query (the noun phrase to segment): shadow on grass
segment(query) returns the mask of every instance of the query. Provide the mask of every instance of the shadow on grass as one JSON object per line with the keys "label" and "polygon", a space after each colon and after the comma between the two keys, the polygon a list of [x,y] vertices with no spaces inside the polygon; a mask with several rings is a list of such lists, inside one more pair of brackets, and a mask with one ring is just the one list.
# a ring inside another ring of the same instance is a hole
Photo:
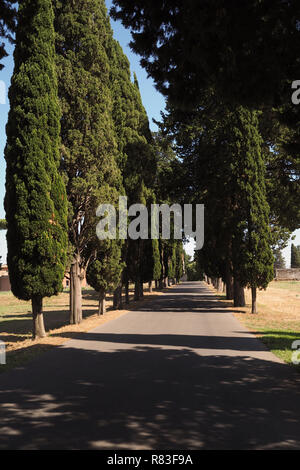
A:
{"label": "shadow on grass", "polygon": [[276,351],[276,354],[283,359],[296,368],[296,370],[300,372],[300,364],[293,364],[291,361],[291,353],[297,349],[292,348],[293,341],[300,340],[300,332],[286,331],[281,331],[263,330],[261,331],[252,331],[253,334],[259,336],[259,338],[265,345],[268,349],[272,351]]}
{"label": "shadow on grass", "polygon": [[[56,346],[48,344],[34,344],[28,347],[16,350],[8,351],[6,354],[6,365],[0,365],[0,374],[8,371],[17,367],[24,367],[28,363],[34,360],[39,358],[40,355],[55,348]],[[8,340],[11,341],[11,339]]]}
{"label": "shadow on grass", "polygon": [[[5,342],[15,343],[32,337],[32,315],[30,311],[23,314],[19,313],[8,313],[1,316],[1,318],[6,321],[0,321],[0,339]],[[46,331],[58,329],[67,325],[69,325],[69,310],[64,303],[64,305],[52,305],[46,304],[44,308],[44,321]],[[83,310],[82,314],[84,320],[98,313],[98,293],[91,289],[83,289]],[[144,298],[139,301],[134,301],[132,293],[130,296],[130,303],[126,304],[124,299],[122,309],[131,310],[142,303],[148,296],[146,291]],[[107,302],[112,302],[113,297],[110,293],[107,297]],[[107,305],[107,312],[114,310],[112,305]],[[86,303],[94,301],[94,304]],[[62,307],[62,309],[57,308]]]}
{"label": "shadow on grass", "polygon": [[300,340],[300,332],[282,331],[271,331],[265,330],[267,331],[256,331],[252,332],[256,335],[259,335],[265,344],[269,344],[273,346],[273,349],[291,350],[291,343],[296,340]]}
{"label": "shadow on grass", "polygon": [[[0,340],[7,342],[16,342],[24,340],[24,335],[31,337],[32,331],[32,314],[25,314],[17,317],[12,314],[12,320],[8,320],[0,323]],[[69,310],[58,310],[44,311],[44,322],[46,331],[58,329],[69,324]],[[84,319],[91,317],[97,313],[97,309],[96,308],[84,309],[82,314]]]}

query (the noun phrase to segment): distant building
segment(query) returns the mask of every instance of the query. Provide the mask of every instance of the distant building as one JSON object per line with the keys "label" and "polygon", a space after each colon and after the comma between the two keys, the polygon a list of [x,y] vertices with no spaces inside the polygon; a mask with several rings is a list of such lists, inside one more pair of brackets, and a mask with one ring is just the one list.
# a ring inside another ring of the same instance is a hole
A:
{"label": "distant building", "polygon": [[[8,269],[7,265],[2,265],[2,269],[0,271],[0,292],[6,292],[11,290],[11,286],[9,278]],[[70,286],[69,272],[68,274],[67,272],[63,280],[63,288],[67,290]],[[87,285],[86,278],[85,274],[82,281],[82,286],[84,289]]]}

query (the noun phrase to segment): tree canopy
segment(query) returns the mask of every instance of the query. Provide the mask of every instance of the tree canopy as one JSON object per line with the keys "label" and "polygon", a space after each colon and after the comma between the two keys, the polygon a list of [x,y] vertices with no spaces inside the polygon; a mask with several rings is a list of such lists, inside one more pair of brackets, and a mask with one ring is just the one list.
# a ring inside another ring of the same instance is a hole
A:
{"label": "tree canopy", "polygon": [[132,35],[131,48],[141,56],[141,63],[153,78],[159,90],[168,96],[171,102],[184,107],[201,103],[201,91],[215,86],[220,94],[227,101],[260,108],[263,104],[284,102],[283,96],[290,99],[292,81],[296,79],[299,68],[300,21],[298,0],[287,1],[283,0],[250,0],[246,2],[221,0],[204,0],[194,1],[166,0],[162,2],[150,2],[146,0],[114,0],[111,12],[114,19],[120,19],[125,27],[131,29]]}

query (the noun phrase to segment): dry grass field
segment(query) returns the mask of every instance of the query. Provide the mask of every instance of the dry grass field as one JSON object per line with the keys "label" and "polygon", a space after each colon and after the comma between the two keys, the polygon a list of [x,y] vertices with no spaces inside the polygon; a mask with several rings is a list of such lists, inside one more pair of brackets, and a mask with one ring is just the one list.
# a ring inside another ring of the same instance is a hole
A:
{"label": "dry grass field", "polygon": [[[137,306],[138,302],[133,301],[133,292],[131,289],[130,296],[131,303],[125,306],[126,310],[112,310],[112,297],[107,297],[107,313],[103,316],[98,316],[98,298],[97,293],[92,289],[88,288],[83,290],[83,322],[79,325],[69,325],[69,294],[66,290],[57,296],[48,299],[44,299],[44,318],[47,337],[42,339],[32,340],[32,323],[31,306],[30,302],[21,301],[15,298],[11,292],[0,292],[0,340],[5,342],[6,350],[6,365],[0,365],[0,372],[22,364],[39,354],[63,343],[80,332],[86,332],[104,323],[120,316],[127,312],[132,308]],[[159,293],[154,291],[150,295],[145,285],[145,298]]]}
{"label": "dry grass field", "polygon": [[258,301],[258,313],[253,315],[250,308],[251,304],[251,294],[250,290],[246,290],[246,308],[233,308],[231,301],[224,300],[224,295],[219,297],[234,311],[235,316],[251,331],[255,333],[267,346],[271,351],[287,363],[291,363],[292,350],[291,346],[294,340],[300,340],[300,281],[273,281],[269,285],[266,291],[258,291],[257,297]]}

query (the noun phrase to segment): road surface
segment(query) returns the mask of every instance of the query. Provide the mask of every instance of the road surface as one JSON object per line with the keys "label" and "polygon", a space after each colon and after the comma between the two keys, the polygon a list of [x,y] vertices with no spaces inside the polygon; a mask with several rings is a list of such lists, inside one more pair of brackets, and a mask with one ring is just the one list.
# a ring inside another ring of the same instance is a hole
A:
{"label": "road surface", "polygon": [[184,283],[146,302],[136,311],[132,311],[87,333],[79,333],[61,347],[54,348],[26,366],[0,375],[0,449],[155,449],[300,449],[300,376],[290,367],[282,363],[271,353],[228,312],[203,283]]}

